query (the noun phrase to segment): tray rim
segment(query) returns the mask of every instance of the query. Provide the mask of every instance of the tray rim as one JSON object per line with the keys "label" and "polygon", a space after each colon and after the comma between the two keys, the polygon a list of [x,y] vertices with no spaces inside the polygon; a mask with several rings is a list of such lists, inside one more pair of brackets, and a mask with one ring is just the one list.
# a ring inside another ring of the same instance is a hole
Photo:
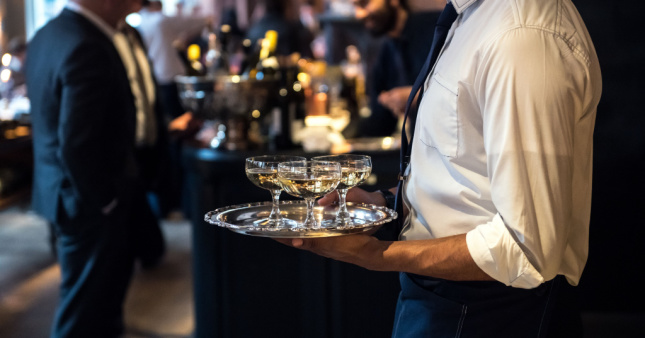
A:
{"label": "tray rim", "polygon": [[[374,221],[363,224],[346,227],[306,229],[276,229],[264,228],[247,225],[239,225],[217,220],[217,216],[231,210],[237,209],[267,206],[271,206],[272,201],[265,201],[261,202],[252,202],[222,207],[208,212],[204,216],[204,222],[228,229],[234,232],[246,235],[262,237],[289,238],[326,237],[348,235],[365,232],[375,227],[397,219],[398,214],[395,210],[382,206],[364,203],[347,202],[348,208],[364,208],[379,211],[385,213],[387,217]],[[306,205],[305,200],[288,200],[286,201],[280,201],[280,205]]]}

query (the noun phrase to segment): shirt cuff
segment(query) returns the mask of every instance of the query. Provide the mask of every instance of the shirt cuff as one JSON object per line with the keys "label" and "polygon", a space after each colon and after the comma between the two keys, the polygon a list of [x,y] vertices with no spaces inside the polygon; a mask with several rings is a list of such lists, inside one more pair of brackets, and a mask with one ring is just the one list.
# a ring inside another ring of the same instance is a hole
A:
{"label": "shirt cuff", "polygon": [[468,249],[474,261],[486,274],[508,286],[519,288],[529,289],[537,287],[544,282],[544,278],[533,266],[528,260],[526,256],[509,232],[499,214],[496,214],[492,221],[478,226],[467,233],[466,238]]}

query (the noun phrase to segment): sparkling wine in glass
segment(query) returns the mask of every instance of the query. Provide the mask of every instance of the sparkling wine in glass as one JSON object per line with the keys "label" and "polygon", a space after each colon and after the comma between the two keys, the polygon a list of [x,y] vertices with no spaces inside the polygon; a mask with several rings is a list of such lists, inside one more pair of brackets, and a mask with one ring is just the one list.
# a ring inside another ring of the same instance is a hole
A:
{"label": "sparkling wine in glass", "polygon": [[316,198],[321,197],[334,190],[339,184],[341,177],[341,170],[340,163],[328,161],[312,161],[303,162],[287,162],[279,164],[278,173],[278,179],[285,192],[293,196],[305,199],[307,206],[307,212],[305,222],[300,226],[308,229],[313,228],[319,228],[322,226],[316,220],[314,214],[314,204]]}
{"label": "sparkling wine in glass", "polygon": [[245,168],[246,174],[250,181],[259,187],[270,191],[272,196],[272,209],[270,215],[266,218],[256,221],[256,225],[260,226],[279,227],[289,227],[291,224],[281,216],[279,206],[279,199],[282,189],[278,181],[278,165],[283,162],[305,162],[306,158],[297,156],[279,155],[265,155],[263,156],[250,157],[246,159]]}
{"label": "sparkling wine in glass", "polygon": [[339,207],[336,219],[336,223],[345,226],[352,224],[352,219],[346,205],[346,196],[349,189],[361,184],[370,176],[372,169],[371,156],[354,154],[341,154],[339,155],[333,155],[314,157],[313,160],[328,161],[332,161],[339,162],[341,166],[341,180],[336,190],[339,196]]}

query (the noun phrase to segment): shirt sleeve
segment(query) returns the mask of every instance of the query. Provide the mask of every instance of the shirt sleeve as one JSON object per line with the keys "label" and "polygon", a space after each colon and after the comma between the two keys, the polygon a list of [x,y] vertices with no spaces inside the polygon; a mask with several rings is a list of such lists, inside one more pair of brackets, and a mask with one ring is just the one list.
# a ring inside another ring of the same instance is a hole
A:
{"label": "shirt sleeve", "polygon": [[[521,288],[533,288],[539,285],[545,281],[543,277],[533,266],[528,260],[522,249],[508,233],[506,226],[498,213],[491,222],[479,226],[475,229],[467,233],[466,237],[468,248],[472,257],[480,268],[489,275],[509,286]],[[505,258],[501,256],[505,254]]]}
{"label": "shirt sleeve", "polygon": [[492,199],[498,213],[491,222],[479,225],[467,234],[468,247],[477,265],[490,276],[508,285],[524,288],[536,287],[557,275],[566,248],[573,217],[573,173],[575,124],[581,117],[585,78],[584,61],[555,33],[544,30],[524,27],[507,32],[492,42],[482,54],[474,87],[482,108],[484,145],[486,152]]}
{"label": "shirt sleeve", "polygon": [[169,33],[179,37],[186,38],[199,34],[202,30],[207,24],[206,18],[192,17],[175,16],[173,17],[167,17],[167,22]]}

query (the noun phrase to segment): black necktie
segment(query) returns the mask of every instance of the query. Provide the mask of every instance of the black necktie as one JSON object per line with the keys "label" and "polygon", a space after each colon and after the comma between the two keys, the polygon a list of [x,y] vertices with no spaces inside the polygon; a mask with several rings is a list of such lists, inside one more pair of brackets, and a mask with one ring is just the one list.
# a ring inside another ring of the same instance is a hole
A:
{"label": "black necktie", "polygon": [[[414,84],[410,95],[407,101],[401,136],[400,165],[399,181],[395,204],[396,210],[399,216],[397,223],[398,228],[397,235],[401,231],[404,223],[403,212],[402,189],[404,180],[408,178],[405,175],[405,171],[409,163],[412,139],[414,132],[414,126],[412,126],[409,142],[406,132],[406,123],[408,119],[415,120],[416,114],[424,92],[422,89],[426,79],[434,65],[445,42],[449,30],[457,16],[457,14],[452,4],[448,2],[438,19],[435,29],[433,40],[429,55]],[[418,92],[419,97],[415,102],[414,99]]]}

